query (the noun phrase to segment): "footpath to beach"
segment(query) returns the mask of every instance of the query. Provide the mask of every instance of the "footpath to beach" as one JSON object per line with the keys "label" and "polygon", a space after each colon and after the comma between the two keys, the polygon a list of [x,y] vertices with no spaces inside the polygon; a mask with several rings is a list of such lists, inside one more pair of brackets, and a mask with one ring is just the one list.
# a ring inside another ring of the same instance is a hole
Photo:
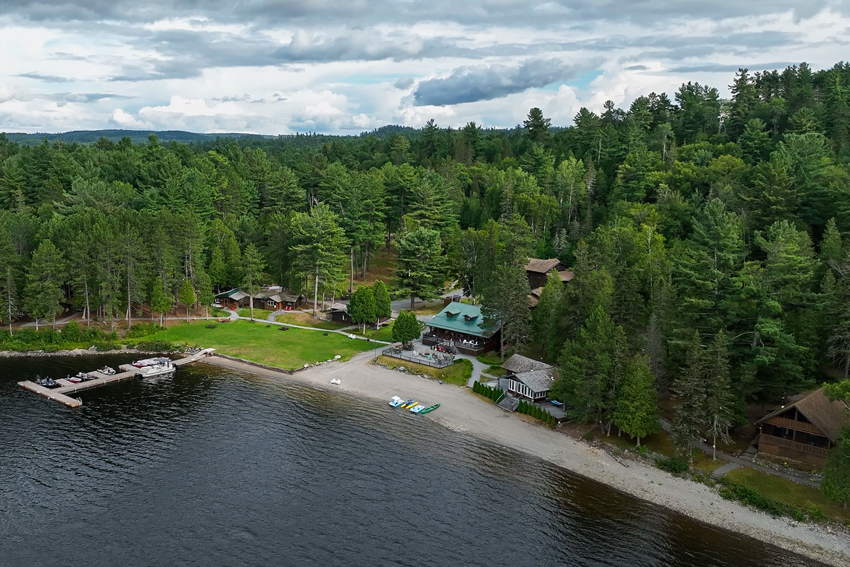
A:
{"label": "footpath to beach", "polygon": [[[827,527],[797,522],[788,518],[776,518],[725,499],[708,486],[673,476],[656,468],[631,460],[626,468],[603,450],[592,447],[555,430],[525,421],[477,397],[469,390],[412,375],[392,371],[370,363],[375,356],[375,351],[359,354],[346,363],[332,363],[308,369],[291,375],[216,356],[206,359],[205,363],[266,377],[291,381],[385,403],[393,394],[441,404],[439,410],[426,416],[453,431],[482,438],[537,457],[576,473],[650,502],[670,509],[711,525],[745,535],[831,565],[850,566],[850,537]],[[340,386],[329,385],[332,379],[340,379]]]}

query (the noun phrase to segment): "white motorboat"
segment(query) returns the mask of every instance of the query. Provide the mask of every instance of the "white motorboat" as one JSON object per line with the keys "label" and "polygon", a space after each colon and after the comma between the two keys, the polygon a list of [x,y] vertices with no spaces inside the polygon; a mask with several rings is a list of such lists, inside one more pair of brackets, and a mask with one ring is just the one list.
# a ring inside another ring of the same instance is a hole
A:
{"label": "white motorboat", "polygon": [[136,361],[132,362],[131,365],[136,367],[141,368],[149,366],[158,365],[162,364],[162,361],[169,359],[159,358],[150,358],[148,359],[143,359]]}
{"label": "white motorboat", "polygon": [[[176,369],[171,360],[164,358],[158,359],[150,359],[158,361],[153,363],[144,365],[139,367],[138,375],[145,378],[170,375],[174,373]],[[132,365],[137,366],[137,362]]]}

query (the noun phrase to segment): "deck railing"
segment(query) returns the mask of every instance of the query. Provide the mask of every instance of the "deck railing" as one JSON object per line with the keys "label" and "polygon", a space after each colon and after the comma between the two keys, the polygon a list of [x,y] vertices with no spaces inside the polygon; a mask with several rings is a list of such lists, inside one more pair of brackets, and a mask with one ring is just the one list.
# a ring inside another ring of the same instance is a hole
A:
{"label": "deck railing", "polygon": [[811,423],[803,422],[782,417],[776,416],[767,420],[766,423],[785,428],[811,434],[823,436],[823,433]]}
{"label": "deck railing", "polygon": [[762,433],[760,437],[760,443],[771,445],[777,447],[790,449],[817,456],[817,457],[826,458],[829,452],[829,449],[817,447],[770,435]]}
{"label": "deck railing", "polygon": [[407,354],[402,351],[398,351],[391,348],[387,348],[382,351],[383,355],[403,360],[436,368],[444,368],[453,364],[454,362],[454,358],[447,355],[441,355],[440,359],[433,357],[429,359],[427,355],[423,356]]}

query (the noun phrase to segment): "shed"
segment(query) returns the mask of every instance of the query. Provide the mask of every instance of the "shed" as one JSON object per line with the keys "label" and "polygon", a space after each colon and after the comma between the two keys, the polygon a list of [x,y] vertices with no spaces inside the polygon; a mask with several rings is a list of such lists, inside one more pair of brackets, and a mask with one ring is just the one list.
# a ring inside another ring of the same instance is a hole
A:
{"label": "shed", "polygon": [[221,293],[215,296],[215,301],[223,307],[229,309],[234,309],[248,306],[250,301],[250,296],[246,293],[242,292],[240,288],[235,288],[225,292]]}

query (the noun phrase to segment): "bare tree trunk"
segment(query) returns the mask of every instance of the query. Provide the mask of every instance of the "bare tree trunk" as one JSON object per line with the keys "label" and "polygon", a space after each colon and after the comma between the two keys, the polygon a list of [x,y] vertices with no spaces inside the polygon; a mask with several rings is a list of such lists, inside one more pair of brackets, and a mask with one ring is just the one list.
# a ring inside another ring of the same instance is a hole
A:
{"label": "bare tree trunk", "polygon": [[410,310],[413,311],[415,306],[415,294],[412,294],[410,300],[411,300],[410,305]]}
{"label": "bare tree trunk", "polygon": [[251,321],[254,321],[253,304],[253,296],[249,296],[250,316]]}
{"label": "bare tree trunk", "polygon": [[353,244],[350,249],[350,279],[349,296],[353,293],[354,269],[354,249]]}
{"label": "bare tree trunk", "polygon": [[90,311],[90,299],[89,295],[88,282],[85,278],[84,283],[86,306],[86,323],[88,328],[90,325],[91,314]]}
{"label": "bare tree trunk", "polygon": [[319,275],[318,268],[315,273],[314,292],[313,318],[317,316],[318,291],[318,287]]}

